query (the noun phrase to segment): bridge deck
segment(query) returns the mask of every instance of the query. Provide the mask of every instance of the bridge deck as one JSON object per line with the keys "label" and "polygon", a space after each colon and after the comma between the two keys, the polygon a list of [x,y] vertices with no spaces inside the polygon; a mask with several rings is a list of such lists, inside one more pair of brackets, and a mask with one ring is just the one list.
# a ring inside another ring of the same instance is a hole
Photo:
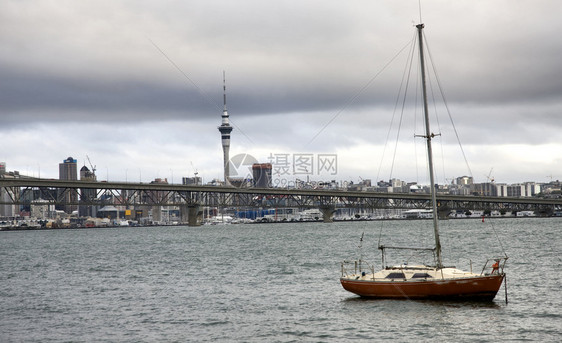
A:
{"label": "bridge deck", "polygon": [[[229,207],[234,206],[261,207],[326,207],[385,208],[429,208],[430,194],[420,193],[386,193],[323,189],[248,188],[167,184],[72,181],[24,178],[16,179],[0,178],[0,191],[8,196],[0,197],[0,204],[28,204],[40,198],[46,203],[57,204],[63,203],[73,205],[102,205],[111,203],[118,205],[149,205],[154,206],[191,205]],[[513,198],[509,197],[466,196],[438,194],[437,199],[441,210],[497,210],[506,209],[518,211],[528,210],[553,212],[562,208],[562,199],[547,199],[532,197]],[[69,197],[69,193],[75,196]]]}

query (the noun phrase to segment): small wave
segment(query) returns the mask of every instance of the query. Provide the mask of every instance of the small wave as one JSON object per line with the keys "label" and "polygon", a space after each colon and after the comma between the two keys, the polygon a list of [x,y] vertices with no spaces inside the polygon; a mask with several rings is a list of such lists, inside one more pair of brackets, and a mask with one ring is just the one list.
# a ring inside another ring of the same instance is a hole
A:
{"label": "small wave", "polygon": [[228,321],[222,321],[218,320],[216,321],[211,321],[203,323],[200,324],[203,326],[210,326],[227,325],[231,323]]}
{"label": "small wave", "polygon": [[539,313],[532,315],[537,318],[554,319],[562,318],[562,314],[556,313],[546,313],[542,312],[544,313]]}

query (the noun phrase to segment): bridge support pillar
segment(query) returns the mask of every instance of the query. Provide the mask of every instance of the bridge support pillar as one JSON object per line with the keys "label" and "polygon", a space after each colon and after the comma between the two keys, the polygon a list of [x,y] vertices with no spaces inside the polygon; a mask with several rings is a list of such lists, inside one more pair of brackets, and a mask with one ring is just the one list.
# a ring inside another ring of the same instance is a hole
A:
{"label": "bridge support pillar", "polygon": [[189,208],[187,204],[185,204],[179,206],[180,212],[180,222],[183,224],[188,223],[189,219]]}
{"label": "bridge support pillar", "polygon": [[336,212],[335,207],[334,205],[322,205],[324,206],[320,206],[319,209],[321,212],[323,216],[323,222],[328,223],[333,222],[333,214]]}
{"label": "bridge support pillar", "polygon": [[441,221],[442,220],[448,219],[448,217],[451,211],[449,209],[443,210],[439,209],[438,212],[438,217]]}
{"label": "bridge support pillar", "polygon": [[448,219],[449,214],[451,213],[451,208],[447,205],[449,204],[441,202],[439,203],[438,204],[438,208],[437,210],[438,214],[438,218],[441,220]]}
{"label": "bridge support pillar", "polygon": [[[199,226],[201,225],[200,218],[200,210],[199,212],[200,207],[199,204],[191,204],[189,205],[185,205],[185,210],[187,213],[187,220],[188,226]],[[183,220],[183,211],[182,212],[182,222]],[[184,208],[182,205],[182,211]]]}

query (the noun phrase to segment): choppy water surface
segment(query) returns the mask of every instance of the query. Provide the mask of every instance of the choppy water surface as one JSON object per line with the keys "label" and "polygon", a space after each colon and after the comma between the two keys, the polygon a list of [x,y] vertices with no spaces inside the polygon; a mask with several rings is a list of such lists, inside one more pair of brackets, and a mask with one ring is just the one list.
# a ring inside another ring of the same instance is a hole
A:
{"label": "choppy water surface", "polygon": [[421,238],[429,229],[430,221],[233,225],[227,226],[134,228],[0,232],[0,341],[104,341],[108,342],[125,341],[250,341],[260,342],[291,341],[338,342],[350,340],[366,341],[390,339],[405,341],[440,339],[466,341],[507,341],[511,340],[556,341],[562,337],[561,259],[560,254],[562,221],[558,219],[501,219],[484,223],[477,220],[448,220],[441,229],[445,262],[468,270],[470,258],[478,270],[486,256],[501,254],[496,233],[510,258],[507,265],[509,303],[505,305],[505,294],[503,285],[493,303],[380,300],[365,300],[345,291],[339,285],[340,259],[357,257],[360,235],[364,232],[363,254],[379,264],[380,256],[376,248],[382,224],[382,241],[399,245],[413,238],[418,246],[432,246],[432,236]]}

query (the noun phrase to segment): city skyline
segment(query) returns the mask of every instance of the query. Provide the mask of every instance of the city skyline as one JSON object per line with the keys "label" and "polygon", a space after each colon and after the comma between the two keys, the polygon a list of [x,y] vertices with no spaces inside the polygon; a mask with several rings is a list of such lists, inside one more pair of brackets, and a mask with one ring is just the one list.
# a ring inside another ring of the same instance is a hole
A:
{"label": "city skyline", "polygon": [[[271,163],[256,163],[241,166],[242,170],[248,169],[249,173],[244,176],[230,176],[228,186],[247,188],[247,187],[270,188],[314,188],[362,190],[390,192],[408,192],[404,189],[409,188],[409,192],[427,191],[428,184],[415,181],[396,178],[384,180],[375,180],[360,178],[358,182],[352,179],[304,179],[296,177],[292,179],[284,179],[285,183],[280,184],[280,179],[273,176],[273,171],[279,168]],[[446,183],[436,183],[440,188],[446,190],[450,187],[453,192],[458,188],[465,188],[462,194],[466,195],[475,193],[491,193],[486,195],[496,196],[493,192],[499,192],[499,196],[515,196],[508,194],[507,187],[533,187],[533,191],[525,191],[533,196],[543,192],[540,186],[548,186],[547,194],[560,187],[560,180],[554,179],[544,182],[530,180],[510,183],[491,178],[483,182],[474,181],[472,176],[465,175],[448,179]],[[181,175],[174,180],[164,177],[146,181],[138,179],[138,183],[158,183],[162,182],[167,184],[202,185],[220,186],[224,185],[224,180],[217,178],[210,180],[203,180],[198,174],[192,175]],[[116,180],[98,179],[98,175],[93,172],[84,164],[80,170],[80,177],[73,181],[104,182],[127,182],[133,184],[137,183],[137,180]],[[6,162],[0,162],[0,176],[8,178],[35,178],[37,175],[29,175],[18,170],[6,169]],[[72,157],[68,157],[59,164],[59,178],[40,177],[47,180],[52,179],[67,180],[67,172],[63,172],[62,166],[72,162],[74,169],[78,167],[77,160]],[[95,171],[96,166],[89,165]],[[389,187],[394,190],[382,190]],[[252,161],[253,157],[249,156],[248,160]],[[231,160],[230,165],[236,164]],[[239,160],[240,155],[234,157]],[[261,171],[256,173],[256,169]]]}
{"label": "city skyline", "polygon": [[[359,1],[346,7],[336,2],[285,4],[264,4],[252,1],[187,4],[142,4],[127,1],[67,2],[62,4],[7,2],[0,5],[2,18],[0,68],[3,79],[0,105],[2,150],[0,158],[9,168],[31,176],[57,178],[58,164],[68,156],[78,159],[78,168],[89,165],[86,156],[97,166],[98,180],[149,181],[162,177],[179,184],[181,177],[197,174],[206,182],[224,177],[221,144],[218,129],[222,112],[222,71],[229,72],[229,112],[232,127],[230,155],[250,154],[263,164],[273,155],[319,154],[337,155],[338,168],[335,175],[309,175],[313,180],[387,180],[391,177],[426,184],[423,157],[400,162],[401,152],[417,149],[407,141],[401,148],[392,175],[379,165],[383,155],[393,155],[384,148],[401,75],[402,63],[376,76],[414,34],[412,22],[419,22],[418,0],[400,3]],[[488,175],[505,184],[530,181],[543,183],[562,178],[561,140],[562,68],[557,61],[562,45],[558,32],[562,25],[556,18],[558,5],[555,1],[511,2],[460,1],[452,2],[422,3],[422,19],[426,24],[426,34],[471,171],[465,170],[462,156],[450,136],[443,135],[443,146],[435,148],[447,163],[436,168],[440,185],[452,178],[471,174],[476,182],[486,182]]]}

